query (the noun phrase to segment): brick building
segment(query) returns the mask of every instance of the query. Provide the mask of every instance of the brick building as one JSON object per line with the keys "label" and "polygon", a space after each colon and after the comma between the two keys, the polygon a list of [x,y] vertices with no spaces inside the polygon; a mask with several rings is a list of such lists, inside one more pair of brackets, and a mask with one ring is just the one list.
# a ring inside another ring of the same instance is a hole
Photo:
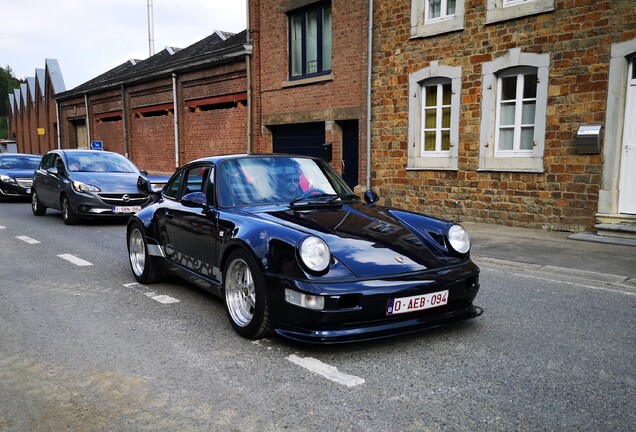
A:
{"label": "brick building", "polygon": [[372,140],[372,185],[389,204],[451,218],[517,226],[574,231],[584,230],[599,222],[636,222],[636,74],[636,2],[630,0],[378,0],[374,2]]}
{"label": "brick building", "polygon": [[56,103],[54,99],[55,94],[66,90],[58,62],[54,59],[45,59],[45,69],[35,69],[35,77],[27,77],[27,82],[22,84],[9,95],[9,135],[11,139],[16,140],[18,147],[18,151],[25,153],[43,154],[56,147],[57,137]]}
{"label": "brick building", "polygon": [[367,171],[364,162],[366,158],[367,56],[368,3],[364,0],[334,0],[330,1],[300,0],[249,0],[249,23],[254,49],[252,63],[253,113],[253,149],[265,152],[290,152],[327,157],[351,187],[363,184]]}
{"label": "brick building", "polygon": [[208,37],[184,49],[169,47],[143,61],[131,60],[69,91],[58,93],[55,97],[59,105],[61,148],[86,148],[94,141],[102,141],[104,149],[124,154],[144,169],[168,173],[191,160],[208,155],[245,152],[247,131],[247,95],[246,58],[251,54],[251,47],[247,42],[245,31],[238,34],[217,31]]}

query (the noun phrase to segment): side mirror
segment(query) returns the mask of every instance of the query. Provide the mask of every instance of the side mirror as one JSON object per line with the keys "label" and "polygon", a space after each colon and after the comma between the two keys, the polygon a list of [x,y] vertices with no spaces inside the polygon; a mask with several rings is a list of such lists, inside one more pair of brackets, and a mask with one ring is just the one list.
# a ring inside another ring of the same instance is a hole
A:
{"label": "side mirror", "polygon": [[379,199],[378,194],[371,190],[367,190],[364,194],[364,198],[366,203],[370,205],[371,205],[378,201]]}
{"label": "side mirror", "polygon": [[186,207],[193,208],[199,208],[206,209],[208,204],[206,195],[202,192],[192,192],[185,195],[181,198],[181,204]]}
{"label": "side mirror", "polygon": [[58,168],[56,167],[51,167],[47,169],[47,172],[50,174],[58,175]]}
{"label": "side mirror", "polygon": [[139,192],[146,194],[151,194],[152,192],[150,184],[147,179],[141,176],[139,176],[137,182],[137,188]]}

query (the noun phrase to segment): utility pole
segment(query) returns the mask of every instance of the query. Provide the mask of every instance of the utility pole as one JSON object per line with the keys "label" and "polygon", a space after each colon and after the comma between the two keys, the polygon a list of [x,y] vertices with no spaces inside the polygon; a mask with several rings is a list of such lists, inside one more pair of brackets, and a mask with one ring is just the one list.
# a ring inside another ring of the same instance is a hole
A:
{"label": "utility pole", "polygon": [[154,56],[154,34],[153,11],[153,4],[152,0],[147,0],[148,18],[148,26],[149,48],[149,57]]}

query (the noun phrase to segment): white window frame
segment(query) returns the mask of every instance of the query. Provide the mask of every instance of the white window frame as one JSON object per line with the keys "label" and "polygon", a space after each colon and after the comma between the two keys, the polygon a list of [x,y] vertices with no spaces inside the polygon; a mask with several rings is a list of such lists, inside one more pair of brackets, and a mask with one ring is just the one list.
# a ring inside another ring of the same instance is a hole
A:
{"label": "white window frame", "polygon": [[[536,68],[521,67],[504,71],[497,76],[497,94],[495,120],[495,157],[523,157],[532,156],[533,152],[531,149],[521,150],[521,129],[525,127],[530,127],[535,128],[536,114],[533,123],[523,124],[522,119],[523,114],[522,109],[525,102],[533,101],[535,104],[535,114],[536,112],[536,93],[534,98],[524,98],[523,93],[526,75],[536,75]],[[513,124],[505,127],[501,125],[501,108],[504,102],[502,100],[502,79],[514,76],[517,77],[516,93],[514,102],[515,106],[515,118]],[[513,130],[513,149],[509,150],[502,150],[500,144],[500,133],[503,128]],[[519,77],[524,77],[520,81]]]}
{"label": "white window frame", "polygon": [[427,21],[428,15],[428,0],[411,0],[411,38],[427,37],[447,33],[464,29],[464,14],[465,0],[456,0],[455,13],[452,15],[447,15]]}
{"label": "white window frame", "polygon": [[[543,160],[545,145],[545,139],[547,108],[549,73],[550,54],[521,53],[520,48],[510,49],[507,54],[483,65],[482,72],[482,110],[481,114],[479,171],[502,171],[543,173],[544,169]],[[497,111],[499,75],[510,68],[520,68],[526,66],[537,70],[537,89],[535,111],[534,134],[534,145],[532,151],[509,154],[496,151],[497,143],[496,139],[497,119]]]}
{"label": "white window frame", "polygon": [[[413,73],[409,77],[409,104],[408,153],[407,170],[458,170],[459,127],[461,95],[461,67],[455,67],[440,65],[438,61],[433,61],[430,66]],[[441,83],[445,81],[451,83],[451,98],[450,147],[448,151],[423,152],[423,122],[424,94],[423,87],[429,84]]]}
{"label": "white window frame", "polygon": [[555,8],[554,4],[556,0],[487,0],[487,4],[486,23],[488,24],[528,16],[553,11]]}

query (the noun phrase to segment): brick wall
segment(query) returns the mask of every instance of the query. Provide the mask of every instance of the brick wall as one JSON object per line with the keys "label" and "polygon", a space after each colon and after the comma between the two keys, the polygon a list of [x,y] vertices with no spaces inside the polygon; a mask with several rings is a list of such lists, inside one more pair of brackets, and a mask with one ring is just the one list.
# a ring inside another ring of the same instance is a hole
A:
{"label": "brick wall", "polygon": [[[364,0],[332,0],[332,69],[333,79],[305,85],[295,85],[289,81],[288,64],[288,13],[291,3],[302,5],[310,2],[294,2],[286,0],[250,0],[250,25],[254,47],[252,62],[254,100],[253,147],[255,151],[272,152],[272,136],[267,127],[271,125],[316,122],[329,122],[348,119],[359,119],[359,178],[362,182],[365,176],[367,60],[367,36],[368,2]],[[326,136],[334,143],[332,164],[340,170],[341,148],[341,137],[335,135],[326,123]]]}
{"label": "brick wall", "polygon": [[[373,185],[386,203],[449,218],[537,228],[541,227],[577,231],[593,226],[602,174],[602,155],[579,155],[575,150],[575,136],[579,125],[605,122],[610,52],[611,44],[636,37],[635,3],[631,0],[555,0],[555,11],[486,25],[486,0],[466,0],[464,30],[436,36],[410,39],[411,1],[375,1],[374,67],[373,74],[372,172]],[[544,163],[545,172],[541,174],[478,171],[482,91],[482,65],[505,54],[515,47],[524,52],[550,55]],[[455,171],[407,171],[409,106],[408,95],[408,76],[412,73],[430,65],[433,60],[448,66],[461,66],[461,105],[459,131],[459,169]]]}

